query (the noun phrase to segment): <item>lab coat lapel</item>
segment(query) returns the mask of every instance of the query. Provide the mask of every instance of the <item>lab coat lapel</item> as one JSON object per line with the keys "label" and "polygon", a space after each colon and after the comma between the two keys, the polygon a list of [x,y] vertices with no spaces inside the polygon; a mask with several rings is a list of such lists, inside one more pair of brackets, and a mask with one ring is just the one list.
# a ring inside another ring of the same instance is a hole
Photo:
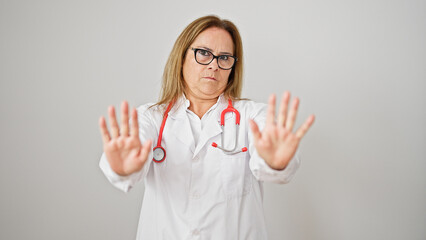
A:
{"label": "lab coat lapel", "polygon": [[227,105],[225,96],[224,98],[222,95],[215,109],[213,109],[213,112],[205,126],[204,126],[202,131],[200,135],[199,141],[196,147],[194,154],[194,156],[198,154],[200,150],[204,148],[206,144],[211,145],[212,143],[212,138],[222,133],[222,129],[220,125],[220,118],[221,112],[225,109]]}
{"label": "lab coat lapel", "polygon": [[170,124],[172,131],[173,135],[181,142],[185,145],[194,153],[195,149],[195,142],[193,136],[192,131],[189,120],[186,113],[186,108],[185,104],[184,99],[180,99],[179,101],[175,103],[175,106],[171,109],[173,110],[169,113],[170,119]]}

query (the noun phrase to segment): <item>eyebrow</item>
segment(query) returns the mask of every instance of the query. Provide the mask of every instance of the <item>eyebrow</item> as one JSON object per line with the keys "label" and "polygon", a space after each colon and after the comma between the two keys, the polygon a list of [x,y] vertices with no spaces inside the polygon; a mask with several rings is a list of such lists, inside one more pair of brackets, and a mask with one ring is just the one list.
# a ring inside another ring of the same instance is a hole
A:
{"label": "eyebrow", "polygon": [[[213,52],[213,50],[207,47],[206,47],[201,46],[197,48],[202,48],[207,50],[211,52]],[[232,53],[226,52],[221,52],[219,53],[220,55],[224,54],[228,55],[232,55]]]}

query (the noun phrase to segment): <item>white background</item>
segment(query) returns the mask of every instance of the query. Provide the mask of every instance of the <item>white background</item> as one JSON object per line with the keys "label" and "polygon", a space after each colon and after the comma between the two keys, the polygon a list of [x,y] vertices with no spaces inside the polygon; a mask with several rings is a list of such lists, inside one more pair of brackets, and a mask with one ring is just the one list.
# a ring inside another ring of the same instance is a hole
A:
{"label": "white background", "polygon": [[143,193],[142,183],[126,195],[109,184],[97,166],[103,148],[97,124],[99,116],[106,115],[108,104],[118,105],[125,98],[133,106],[157,101],[163,68],[174,41],[187,24],[201,16],[215,14],[233,21],[239,28],[242,35],[245,53],[245,83],[243,96],[265,103],[269,94],[288,90],[301,98],[298,125],[311,113],[317,114],[316,122],[301,144],[302,165],[293,181],[287,185],[266,184],[264,204],[270,239],[337,239],[396,239],[426,240],[426,110],[425,106],[426,64],[426,2],[413,0],[287,1],[268,2],[226,1],[85,1],[11,1],[1,0],[0,5],[0,188],[0,239],[134,239]]}

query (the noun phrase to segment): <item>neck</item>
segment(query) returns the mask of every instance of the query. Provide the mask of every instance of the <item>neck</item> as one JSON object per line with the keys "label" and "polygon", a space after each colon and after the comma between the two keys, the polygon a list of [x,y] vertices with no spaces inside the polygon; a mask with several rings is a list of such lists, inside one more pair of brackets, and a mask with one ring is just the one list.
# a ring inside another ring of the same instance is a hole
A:
{"label": "neck", "polygon": [[217,102],[218,98],[218,97],[213,98],[209,99],[202,99],[193,97],[188,95],[187,98],[190,102],[190,105],[188,109],[195,113],[200,119],[201,119],[204,114]]}

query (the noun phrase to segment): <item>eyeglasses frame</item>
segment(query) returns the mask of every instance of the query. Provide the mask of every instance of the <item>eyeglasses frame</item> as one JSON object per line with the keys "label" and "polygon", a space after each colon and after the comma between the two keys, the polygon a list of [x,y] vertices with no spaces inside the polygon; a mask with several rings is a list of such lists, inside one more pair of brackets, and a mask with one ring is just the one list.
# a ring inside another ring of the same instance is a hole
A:
{"label": "eyeglasses frame", "polygon": [[[206,49],[199,48],[195,48],[191,47],[191,51],[192,49],[194,52],[194,57],[197,63],[203,65],[209,65],[215,58],[217,61],[217,63],[219,68],[224,70],[228,70],[232,69],[235,65],[235,64],[238,60],[238,58],[234,56],[230,55],[226,55],[226,54],[216,56],[210,51]],[[202,63],[198,62],[197,58],[196,57],[196,52],[200,50],[201,50],[209,52],[213,57],[210,61],[211,62],[206,63]],[[225,56],[229,57],[234,58],[235,61],[234,61],[233,65],[229,68],[222,68],[220,65],[218,60],[220,56]]]}

